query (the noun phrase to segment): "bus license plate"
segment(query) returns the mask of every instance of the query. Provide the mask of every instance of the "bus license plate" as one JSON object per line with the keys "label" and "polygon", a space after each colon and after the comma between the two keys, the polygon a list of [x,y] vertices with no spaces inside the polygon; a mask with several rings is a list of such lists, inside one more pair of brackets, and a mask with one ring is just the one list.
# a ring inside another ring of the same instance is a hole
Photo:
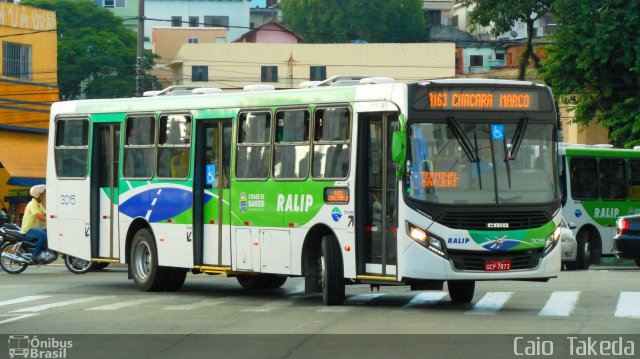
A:
{"label": "bus license plate", "polygon": [[511,269],[511,260],[486,260],[484,263],[484,270],[487,271],[507,271]]}

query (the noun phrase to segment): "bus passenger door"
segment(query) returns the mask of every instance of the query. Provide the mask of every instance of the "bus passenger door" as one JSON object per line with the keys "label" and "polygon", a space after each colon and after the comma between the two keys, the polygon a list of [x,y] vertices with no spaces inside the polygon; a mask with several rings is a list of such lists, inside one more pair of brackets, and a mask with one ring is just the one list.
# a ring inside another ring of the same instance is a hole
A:
{"label": "bus passenger door", "polygon": [[118,218],[118,199],[119,195],[118,180],[120,137],[120,123],[98,123],[94,125],[91,166],[91,254],[92,258],[119,259]]}
{"label": "bus passenger door", "polygon": [[358,158],[363,160],[358,164],[356,177],[356,213],[364,213],[356,219],[357,263],[358,275],[379,276],[393,278],[397,276],[397,246],[398,212],[397,208],[398,196],[396,173],[396,167],[391,160],[391,143],[392,133],[399,128],[397,113],[360,113],[358,127]]}
{"label": "bus passenger door", "polygon": [[232,124],[231,119],[222,119],[218,120],[204,120],[196,121],[197,125],[194,183],[194,221],[194,266],[231,266],[231,215],[230,166],[232,134]]}

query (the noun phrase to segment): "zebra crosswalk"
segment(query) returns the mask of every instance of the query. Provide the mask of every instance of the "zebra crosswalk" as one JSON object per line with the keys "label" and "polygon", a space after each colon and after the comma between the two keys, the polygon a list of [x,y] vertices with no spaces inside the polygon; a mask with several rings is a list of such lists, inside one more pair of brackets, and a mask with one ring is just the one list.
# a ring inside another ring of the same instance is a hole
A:
{"label": "zebra crosswalk", "polygon": [[[540,317],[571,317],[581,305],[582,291],[554,291],[547,294],[529,295],[520,295],[516,292],[504,291],[477,293],[471,303],[459,306],[450,304],[449,295],[444,291],[431,291],[416,293],[364,293],[348,295],[343,306],[329,307],[321,306],[321,298],[312,298],[296,290],[296,293],[287,292],[269,299],[243,296],[239,297],[227,297],[205,298],[199,296],[171,295],[153,295],[145,294],[121,296],[115,295],[102,295],[82,296],[67,294],[32,295],[12,298],[1,298],[0,303],[0,325],[31,317],[39,314],[73,310],[103,312],[121,312],[151,308],[155,311],[196,311],[200,310],[215,311],[217,307],[249,314],[272,312],[294,308],[310,312],[325,313],[343,313],[360,310],[366,306],[396,306],[395,312],[423,310],[428,311],[430,307],[440,306],[461,314],[476,315],[499,315],[504,312],[519,315],[536,315]],[[640,319],[640,292],[620,292],[614,305],[609,308],[601,308],[600,312],[609,317]]]}

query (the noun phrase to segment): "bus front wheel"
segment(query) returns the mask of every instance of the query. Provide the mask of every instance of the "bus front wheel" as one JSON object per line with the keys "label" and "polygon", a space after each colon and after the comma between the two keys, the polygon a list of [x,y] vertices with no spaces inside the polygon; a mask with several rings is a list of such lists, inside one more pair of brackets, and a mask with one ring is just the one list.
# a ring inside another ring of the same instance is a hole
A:
{"label": "bus front wheel", "polygon": [[473,298],[474,293],[475,289],[475,281],[461,280],[454,281],[449,281],[447,282],[449,294],[452,302],[455,303],[469,303]]}
{"label": "bus front wheel", "polygon": [[144,228],[137,231],[133,240],[130,255],[130,259],[129,263],[133,279],[136,285],[143,291],[161,291],[165,290],[169,279],[169,273],[166,268],[160,267],[158,264],[157,249],[152,235],[148,229]]}
{"label": "bus front wheel", "polygon": [[590,264],[592,260],[592,248],[589,233],[588,231],[582,231],[577,238],[577,252],[575,264],[576,268],[584,270],[589,269]]}
{"label": "bus front wheel", "polygon": [[332,235],[326,235],[322,238],[320,264],[320,279],[322,290],[324,304],[329,306],[334,305],[342,305],[345,299],[345,289],[343,263],[340,249],[337,238]]}

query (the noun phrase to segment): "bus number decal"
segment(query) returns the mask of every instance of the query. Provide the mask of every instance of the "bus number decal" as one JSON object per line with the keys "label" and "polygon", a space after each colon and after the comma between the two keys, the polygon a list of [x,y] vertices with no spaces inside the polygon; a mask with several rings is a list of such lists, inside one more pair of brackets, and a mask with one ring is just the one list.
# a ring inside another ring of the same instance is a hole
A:
{"label": "bus number decal", "polygon": [[60,195],[60,204],[63,205],[68,205],[75,206],[76,202],[76,196],[74,195],[67,195],[64,194]]}

